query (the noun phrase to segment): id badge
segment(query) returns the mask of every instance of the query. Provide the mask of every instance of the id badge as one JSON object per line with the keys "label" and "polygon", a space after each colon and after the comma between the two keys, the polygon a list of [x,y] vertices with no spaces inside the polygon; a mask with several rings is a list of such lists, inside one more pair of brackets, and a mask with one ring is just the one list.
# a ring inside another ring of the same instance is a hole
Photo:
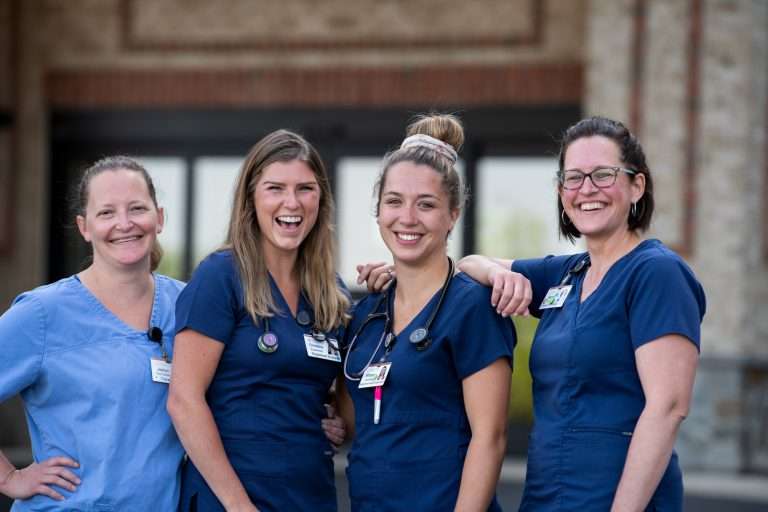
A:
{"label": "id badge", "polygon": [[369,365],[365,371],[360,381],[359,388],[361,389],[366,388],[383,386],[387,378],[392,362],[383,362]]}
{"label": "id badge", "polygon": [[341,362],[341,353],[330,343],[328,339],[319,340],[310,334],[304,334],[304,338],[307,354],[309,357],[336,362]]}
{"label": "id badge", "polygon": [[167,384],[170,383],[172,370],[172,364],[164,359],[158,358],[151,358],[151,374],[153,382],[163,383]]}
{"label": "id badge", "polygon": [[564,285],[562,286],[556,286],[549,289],[540,306],[539,309],[544,309],[561,308],[572,288],[572,285]]}

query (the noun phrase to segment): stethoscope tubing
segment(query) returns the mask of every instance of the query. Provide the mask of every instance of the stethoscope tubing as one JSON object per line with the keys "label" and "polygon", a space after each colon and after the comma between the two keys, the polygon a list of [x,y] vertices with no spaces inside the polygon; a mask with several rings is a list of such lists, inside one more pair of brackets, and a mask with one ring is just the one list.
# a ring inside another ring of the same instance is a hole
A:
{"label": "stethoscope tubing", "polygon": [[[347,355],[342,364],[344,377],[352,381],[359,381],[374,360],[382,345],[386,344],[388,351],[392,346],[386,340],[394,336],[391,330],[391,323],[392,315],[390,311],[391,305],[390,295],[395,287],[394,280],[389,289],[380,296],[373,309],[366,317],[362,323],[356,330],[347,348]],[[367,324],[379,318],[385,318],[384,330],[368,360],[360,372],[348,372],[348,357],[357,341]],[[417,329],[424,332],[418,341],[410,341],[418,350],[423,350],[430,341],[429,331],[441,308],[452,279],[454,270],[454,264],[452,259],[448,256],[449,269],[441,289],[437,304],[424,326]],[[386,299],[387,305],[385,312],[377,312]]]}

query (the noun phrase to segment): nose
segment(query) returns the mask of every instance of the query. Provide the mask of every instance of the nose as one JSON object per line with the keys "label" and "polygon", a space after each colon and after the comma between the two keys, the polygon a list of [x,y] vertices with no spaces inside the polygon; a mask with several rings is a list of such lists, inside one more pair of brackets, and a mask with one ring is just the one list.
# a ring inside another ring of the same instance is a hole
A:
{"label": "nose", "polygon": [[284,204],[287,208],[292,209],[297,209],[300,204],[298,200],[297,194],[295,190],[287,190],[286,195],[284,200]]}
{"label": "nose", "polygon": [[[584,193],[590,193],[598,190],[591,178],[591,174],[584,174],[584,179],[579,190]],[[583,189],[586,187],[586,190]]]}
{"label": "nose", "polygon": [[117,228],[125,231],[131,229],[133,222],[127,212],[121,212],[117,214]]}
{"label": "nose", "polygon": [[417,219],[415,209],[415,205],[411,205],[402,209],[402,212],[400,218],[400,222],[404,225],[413,225],[417,223]]}

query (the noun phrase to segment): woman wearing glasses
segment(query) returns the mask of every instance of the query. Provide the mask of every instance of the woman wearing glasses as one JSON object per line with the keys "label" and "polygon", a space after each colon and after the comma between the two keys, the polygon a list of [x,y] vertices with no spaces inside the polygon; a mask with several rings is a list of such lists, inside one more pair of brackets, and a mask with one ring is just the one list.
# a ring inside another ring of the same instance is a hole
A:
{"label": "woman wearing glasses", "polygon": [[580,121],[565,132],[559,157],[558,198],[561,234],[571,240],[584,235],[588,251],[581,254],[516,261],[470,256],[458,263],[461,270],[493,288],[492,302],[501,313],[519,312],[528,302],[527,278],[532,289],[531,313],[540,319],[531,353],[535,420],[529,447],[527,476],[521,511],[588,510],[634,511],[639,510],[682,510],[683,491],[681,473],[673,447],[678,428],[688,412],[698,358],[700,326],[705,309],[704,291],[685,261],[657,240],[641,238],[650,223],[654,207],[652,179],[640,144],[622,123],[597,117]]}
{"label": "woman wearing glasses", "polygon": [[[347,332],[346,385],[349,395],[340,403],[347,424],[357,434],[349,456],[348,478],[353,512],[392,511],[499,510],[494,494],[505,446],[506,417],[514,333],[511,323],[497,315],[489,305],[490,290],[464,275],[454,275],[454,265],[446,253],[448,236],[457,221],[463,202],[463,188],[454,166],[464,131],[456,118],[446,115],[430,115],[413,122],[401,147],[386,156],[376,190],[376,216],[382,238],[392,254],[398,279],[384,292],[368,296],[358,304]],[[350,394],[354,407],[354,420],[348,402]]]}
{"label": "woman wearing glasses", "polygon": [[340,368],[341,356],[338,350],[338,329],[345,323],[349,302],[333,270],[334,250],[332,230],[333,202],[325,168],[316,150],[297,134],[282,130],[267,135],[252,148],[246,158],[237,182],[226,247],[203,260],[177,302],[174,368],[167,407],[190,460],[182,474],[181,511],[336,511],[332,450],[320,427],[327,393]]}

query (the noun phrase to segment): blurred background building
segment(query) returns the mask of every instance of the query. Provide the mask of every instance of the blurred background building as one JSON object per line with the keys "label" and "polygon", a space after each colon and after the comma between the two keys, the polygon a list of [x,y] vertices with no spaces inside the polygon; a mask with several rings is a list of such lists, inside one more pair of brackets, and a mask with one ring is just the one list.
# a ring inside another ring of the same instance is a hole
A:
{"label": "blurred background building", "polygon": [[[708,303],[694,405],[676,446],[685,468],[768,474],[768,64],[768,2],[759,0],[0,0],[0,301],[4,309],[19,292],[79,271],[87,251],[76,235],[66,197],[83,166],[106,154],[136,155],[150,168],[167,212],[162,271],[185,280],[201,257],[224,240],[233,180],[248,148],[267,132],[282,127],[298,130],[317,146],[330,169],[336,198],[340,273],[353,284],[355,263],[387,257],[372,218],[371,187],[382,155],[401,141],[409,117],[433,109],[459,113],[468,132],[460,166],[473,195],[450,245],[453,255],[479,252],[512,258],[580,250],[557,239],[554,187],[556,140],[564,128],[581,117],[595,113],[623,120],[641,137],[656,181],[657,214],[650,234],[678,250],[694,269],[707,291]],[[525,432],[531,415],[526,360],[533,323],[519,324],[524,339],[517,351],[512,432]],[[28,456],[24,417],[17,398],[0,406],[0,445],[20,461]],[[510,450],[523,453],[525,436],[512,436]]]}

